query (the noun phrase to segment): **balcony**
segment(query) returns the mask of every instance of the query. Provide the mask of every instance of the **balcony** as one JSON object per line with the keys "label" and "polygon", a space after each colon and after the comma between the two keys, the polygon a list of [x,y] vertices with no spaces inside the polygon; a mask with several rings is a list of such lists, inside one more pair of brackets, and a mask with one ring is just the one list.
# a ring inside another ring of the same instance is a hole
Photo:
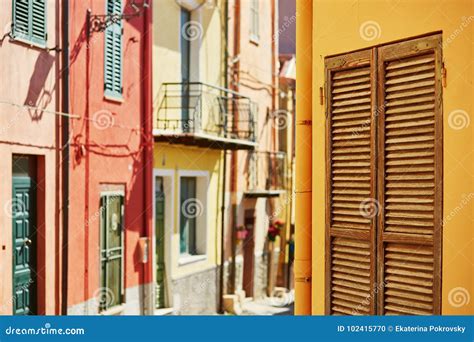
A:
{"label": "balcony", "polygon": [[248,176],[247,191],[244,192],[244,196],[248,198],[267,197],[277,197],[286,191],[286,180],[287,160],[285,152],[267,152],[251,151],[248,156]]}
{"label": "balcony", "polygon": [[159,104],[153,132],[155,141],[216,149],[243,150],[253,150],[256,146],[254,105],[249,98],[231,90],[199,82],[192,82],[188,83],[164,83],[160,92]]}

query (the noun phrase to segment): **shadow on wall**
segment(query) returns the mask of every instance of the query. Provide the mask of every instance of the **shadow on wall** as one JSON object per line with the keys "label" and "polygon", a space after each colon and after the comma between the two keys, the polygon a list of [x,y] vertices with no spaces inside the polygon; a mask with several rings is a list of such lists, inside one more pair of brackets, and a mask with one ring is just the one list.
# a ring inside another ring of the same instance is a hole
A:
{"label": "shadow on wall", "polygon": [[30,78],[27,95],[24,101],[25,106],[37,107],[37,109],[29,109],[30,116],[33,121],[37,121],[41,120],[44,110],[52,100],[52,90],[55,86],[53,85],[50,90],[45,89],[45,84],[56,58],[46,51],[41,51],[35,63],[34,70]]}

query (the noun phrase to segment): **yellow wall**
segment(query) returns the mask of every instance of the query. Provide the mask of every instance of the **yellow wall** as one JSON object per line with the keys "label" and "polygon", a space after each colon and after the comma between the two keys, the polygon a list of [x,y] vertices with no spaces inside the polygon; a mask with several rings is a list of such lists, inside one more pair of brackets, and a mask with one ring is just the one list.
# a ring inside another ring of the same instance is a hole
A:
{"label": "yellow wall", "polygon": [[[181,33],[180,20],[181,7],[173,0],[160,0],[159,4],[153,12],[153,83],[154,115],[155,119],[163,94],[162,83],[167,82],[181,82],[181,65],[180,42]],[[191,24],[189,28],[188,35],[191,46],[191,82],[203,82],[220,87],[223,73],[221,59],[223,51],[221,49],[221,31],[224,27],[220,15],[221,10],[216,6],[205,5],[191,12]],[[176,110],[171,112],[177,118],[181,115],[181,111]],[[205,115],[202,120],[206,122]]]}
{"label": "yellow wall", "polygon": [[[474,314],[473,258],[474,242],[474,190],[473,183],[474,167],[473,138],[474,124],[473,120],[474,40],[474,2],[470,0],[455,0],[447,1],[425,0],[377,1],[371,0],[343,1],[314,0],[313,8],[313,194],[313,314],[324,314],[324,256],[325,200],[325,117],[323,105],[319,104],[319,88],[324,86],[324,57],[436,31],[443,31],[443,52],[445,65],[447,69],[447,87],[443,89],[444,143],[444,217],[442,269],[442,314]],[[457,307],[459,296],[466,298],[466,290],[471,303]],[[470,125],[461,129],[452,129],[465,122],[470,119]],[[470,115],[455,113],[450,117],[454,110],[461,110]],[[362,30],[371,25],[374,30]]]}
{"label": "yellow wall", "polygon": [[[202,271],[208,268],[219,264],[220,221],[220,208],[222,188],[220,184],[222,173],[221,169],[222,163],[222,155],[220,150],[211,150],[186,146],[156,143],[154,147],[154,170],[170,170],[174,178],[174,183],[171,190],[165,189],[165,196],[172,196],[173,204],[173,222],[172,227],[165,227],[165,236],[171,230],[172,237],[166,237],[165,243],[171,242],[169,253],[171,264],[171,277],[175,279],[185,275]],[[203,215],[206,215],[206,227],[207,231],[206,238],[207,251],[206,258],[203,260],[183,265],[179,265],[180,256],[179,243],[179,217],[180,213],[179,190],[179,172],[184,170],[201,171],[208,172],[209,176],[209,184],[207,195],[206,204],[201,208]]]}
{"label": "yellow wall", "polygon": [[[174,215],[170,251],[171,270],[172,278],[177,278],[187,274],[196,273],[219,263],[220,229],[221,173],[222,151],[179,145],[171,145],[164,143],[155,143],[154,148],[154,168],[162,170],[172,170],[174,177]],[[178,263],[180,258],[179,245],[179,170],[205,171],[209,173],[209,184],[207,202],[205,206],[207,214],[207,259],[180,266]],[[154,108],[154,124],[157,117],[163,93],[162,84],[166,82],[181,82],[181,54],[180,42],[182,32],[180,26],[181,8],[175,0],[160,0],[153,12],[153,86]],[[221,3],[217,1],[212,4],[206,4],[191,12],[191,25],[188,32],[191,48],[191,81],[207,83],[216,86],[222,86],[221,82],[223,73],[221,60],[222,54],[221,33],[224,26],[221,20],[221,11],[214,3]],[[181,118],[181,109],[177,109],[167,113],[176,119]],[[208,116],[216,113],[211,110],[203,110],[203,128]]]}

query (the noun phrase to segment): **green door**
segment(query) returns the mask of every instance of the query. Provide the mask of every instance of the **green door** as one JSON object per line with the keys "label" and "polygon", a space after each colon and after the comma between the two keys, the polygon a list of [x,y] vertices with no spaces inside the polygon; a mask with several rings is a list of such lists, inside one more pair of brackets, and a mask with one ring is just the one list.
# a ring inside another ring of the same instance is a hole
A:
{"label": "green door", "polygon": [[164,232],[165,218],[165,195],[163,189],[163,177],[157,177],[156,180],[155,208],[156,250],[156,308],[161,308],[165,307],[165,271],[164,248],[165,236]]}
{"label": "green door", "polygon": [[100,278],[100,286],[99,311],[103,311],[123,303],[123,242],[124,196],[120,194],[102,194],[100,211],[101,215],[100,220],[101,267]]}
{"label": "green door", "polygon": [[[36,197],[34,182],[27,169],[20,175],[16,175],[15,168],[12,181],[13,187],[12,207],[13,247],[13,315],[31,315],[37,314],[36,285]],[[29,165],[28,161],[21,161],[17,164]],[[14,160],[14,169],[15,167],[15,158]]]}

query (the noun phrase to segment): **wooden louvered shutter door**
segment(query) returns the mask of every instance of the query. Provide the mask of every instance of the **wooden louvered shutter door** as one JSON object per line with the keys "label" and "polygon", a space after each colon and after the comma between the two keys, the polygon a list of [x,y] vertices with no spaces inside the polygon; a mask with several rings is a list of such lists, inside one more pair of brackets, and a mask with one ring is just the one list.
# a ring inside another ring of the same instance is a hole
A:
{"label": "wooden louvered shutter door", "polygon": [[379,292],[378,307],[378,314],[440,314],[440,305],[442,202],[442,159],[441,66],[442,60],[440,35],[427,37],[385,46],[378,49],[379,102],[378,157],[378,190],[381,209],[379,216],[378,241],[378,281],[383,289]]}
{"label": "wooden louvered shutter door", "polygon": [[375,65],[373,56],[374,50],[367,50],[326,59],[326,111],[327,115],[326,144],[327,155],[326,160],[326,282],[326,314],[375,314],[374,286],[375,282],[375,218],[370,213],[370,206],[375,196],[375,121],[372,114],[375,103]]}

